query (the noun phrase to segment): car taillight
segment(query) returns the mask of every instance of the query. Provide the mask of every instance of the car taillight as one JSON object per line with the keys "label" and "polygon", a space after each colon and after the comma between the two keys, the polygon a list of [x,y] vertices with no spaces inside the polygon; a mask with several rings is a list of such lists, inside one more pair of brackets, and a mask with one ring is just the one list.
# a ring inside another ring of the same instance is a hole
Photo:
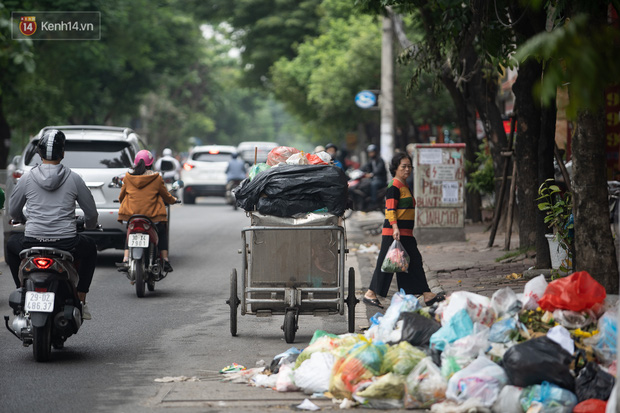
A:
{"label": "car taillight", "polygon": [[21,170],[15,170],[12,174],[12,178],[16,180],[17,180],[22,177],[23,173],[23,171]]}
{"label": "car taillight", "polygon": [[35,287],[35,292],[46,292],[49,290],[45,287]]}
{"label": "car taillight", "polygon": [[34,259],[33,260],[33,261],[36,267],[43,270],[50,268],[54,261],[53,259],[43,257],[39,257]]}
{"label": "car taillight", "polygon": [[187,171],[189,171],[194,168],[194,165],[187,163],[186,162],[183,166],[183,168]]}

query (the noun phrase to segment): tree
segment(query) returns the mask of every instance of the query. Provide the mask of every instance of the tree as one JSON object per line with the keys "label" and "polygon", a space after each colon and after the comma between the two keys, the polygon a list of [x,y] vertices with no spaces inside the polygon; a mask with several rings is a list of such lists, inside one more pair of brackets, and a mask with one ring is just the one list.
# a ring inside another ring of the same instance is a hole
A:
{"label": "tree", "polygon": [[560,86],[567,84],[570,98],[567,114],[577,121],[577,129],[573,143],[573,159],[575,251],[574,263],[575,269],[587,271],[610,292],[618,292],[618,267],[610,227],[607,206],[607,192],[605,164],[604,103],[604,87],[616,83],[620,75],[620,63],[617,58],[620,36],[620,30],[607,24],[607,13],[611,3],[618,10],[618,2],[595,1],[591,2],[569,2],[567,9],[559,11],[569,16],[561,25],[550,32],[542,32],[531,38],[516,55],[518,59],[532,58],[545,59],[548,66],[544,82],[537,87],[543,102],[550,102]]}

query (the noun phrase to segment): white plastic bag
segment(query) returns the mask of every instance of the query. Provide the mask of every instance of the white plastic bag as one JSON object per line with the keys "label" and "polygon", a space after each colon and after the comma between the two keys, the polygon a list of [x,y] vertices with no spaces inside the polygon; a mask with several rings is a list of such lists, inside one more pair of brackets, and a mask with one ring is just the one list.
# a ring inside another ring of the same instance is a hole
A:
{"label": "white plastic bag", "polygon": [[497,398],[503,386],[507,384],[508,378],[503,368],[498,365],[483,355],[481,355],[465,368],[452,376],[448,382],[446,393],[446,398],[459,402],[463,402],[472,398],[478,398],[484,406],[491,407]]}
{"label": "white plastic bag", "polygon": [[570,333],[567,329],[560,325],[556,325],[547,332],[547,337],[554,341],[564,348],[569,354],[573,354],[575,348],[574,341],[571,337]]}
{"label": "white plastic bag", "polygon": [[437,311],[440,315],[442,325],[447,324],[451,318],[461,310],[466,309],[472,321],[490,326],[494,322],[495,316],[494,310],[491,307],[491,300],[487,297],[477,294],[465,291],[458,291],[451,294],[447,300],[441,303]]}
{"label": "white plastic bag", "polygon": [[538,307],[538,303],[544,294],[546,288],[548,284],[543,273],[527,282],[524,288],[523,299],[523,308],[529,310],[533,310]]}
{"label": "white plastic bag", "polygon": [[518,300],[517,296],[514,292],[510,287],[506,287],[496,291],[492,296],[491,301],[491,305],[495,313],[497,319],[501,318],[505,316],[511,316],[519,312],[522,307],[522,303]]}
{"label": "white plastic bag", "polygon": [[305,360],[298,368],[294,370],[294,384],[307,394],[311,394],[319,392],[325,392],[329,390],[329,384],[332,370],[334,363],[334,357],[331,353],[325,352],[316,352],[311,355],[310,359]]}
{"label": "white plastic bag", "polygon": [[392,337],[392,333],[400,316],[401,313],[407,311],[414,311],[420,307],[419,301],[412,295],[405,294],[404,290],[401,290],[393,295],[390,305],[386,311],[384,316],[379,319],[378,329],[375,340],[381,341],[385,343],[390,342]]}
{"label": "white plastic bag", "polygon": [[298,389],[294,382],[294,376],[291,364],[283,364],[280,368],[276,381],[276,390],[280,392],[297,391]]}
{"label": "white plastic bag", "polygon": [[287,164],[292,165],[308,165],[309,163],[307,158],[303,152],[299,152],[291,155],[286,161]]}
{"label": "white plastic bag", "polygon": [[523,388],[517,386],[509,385],[505,385],[502,389],[497,399],[492,407],[492,413],[523,413],[520,403],[520,399]]}
{"label": "white plastic bag", "polygon": [[466,336],[446,345],[441,355],[442,364],[441,365],[441,371],[444,378],[449,379],[455,373],[463,369],[476,359],[480,352],[484,353],[490,348],[490,344],[488,340],[490,328],[480,323],[474,323],[474,332],[470,335]]}

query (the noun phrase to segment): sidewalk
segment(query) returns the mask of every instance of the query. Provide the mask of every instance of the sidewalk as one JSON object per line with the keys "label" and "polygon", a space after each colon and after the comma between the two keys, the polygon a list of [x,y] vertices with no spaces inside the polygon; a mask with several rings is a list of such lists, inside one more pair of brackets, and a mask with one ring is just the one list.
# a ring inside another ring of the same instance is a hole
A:
{"label": "sidewalk", "polygon": [[[455,291],[465,290],[489,297],[499,288],[510,287],[517,293],[522,292],[525,285],[531,276],[522,274],[534,265],[534,257],[521,254],[498,261],[496,259],[508,256],[510,252],[514,255],[518,246],[518,233],[511,236],[511,251],[503,251],[505,233],[498,231],[493,246],[487,247],[490,236],[488,229],[489,224],[466,224],[466,242],[448,242],[436,244],[425,244],[421,242],[417,244],[422,256],[428,284],[433,292],[443,292],[447,295]],[[384,312],[387,308],[392,295],[397,291],[396,278],[394,277],[387,300],[383,300],[384,309],[372,306],[367,306],[361,301],[361,297],[369,286],[376,263],[382,235],[370,233],[369,228],[378,228],[382,223],[384,218],[381,213],[371,213],[365,214],[356,212],[346,221],[349,250],[357,261],[356,287],[360,301],[356,325],[357,329],[363,329],[369,325],[368,319],[378,312]],[[364,252],[369,249],[375,252]]]}

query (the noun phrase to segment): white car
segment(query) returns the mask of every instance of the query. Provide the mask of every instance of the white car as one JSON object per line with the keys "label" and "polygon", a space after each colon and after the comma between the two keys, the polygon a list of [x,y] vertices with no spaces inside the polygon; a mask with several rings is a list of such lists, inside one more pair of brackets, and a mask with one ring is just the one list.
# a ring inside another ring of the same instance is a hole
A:
{"label": "white car", "polygon": [[227,145],[206,145],[204,146],[197,146],[192,149],[181,171],[181,179],[184,183],[183,194],[183,202],[186,204],[194,204],[196,197],[203,196],[214,196],[225,197],[227,180],[226,171],[229,162],[232,158],[232,154],[237,152],[236,147]]}
{"label": "white car", "polygon": [[255,156],[256,158],[256,163],[265,163],[268,155],[270,151],[274,148],[279,146],[276,142],[260,141],[246,141],[240,143],[237,147],[237,152],[243,159],[247,164],[251,165],[255,163]]}

